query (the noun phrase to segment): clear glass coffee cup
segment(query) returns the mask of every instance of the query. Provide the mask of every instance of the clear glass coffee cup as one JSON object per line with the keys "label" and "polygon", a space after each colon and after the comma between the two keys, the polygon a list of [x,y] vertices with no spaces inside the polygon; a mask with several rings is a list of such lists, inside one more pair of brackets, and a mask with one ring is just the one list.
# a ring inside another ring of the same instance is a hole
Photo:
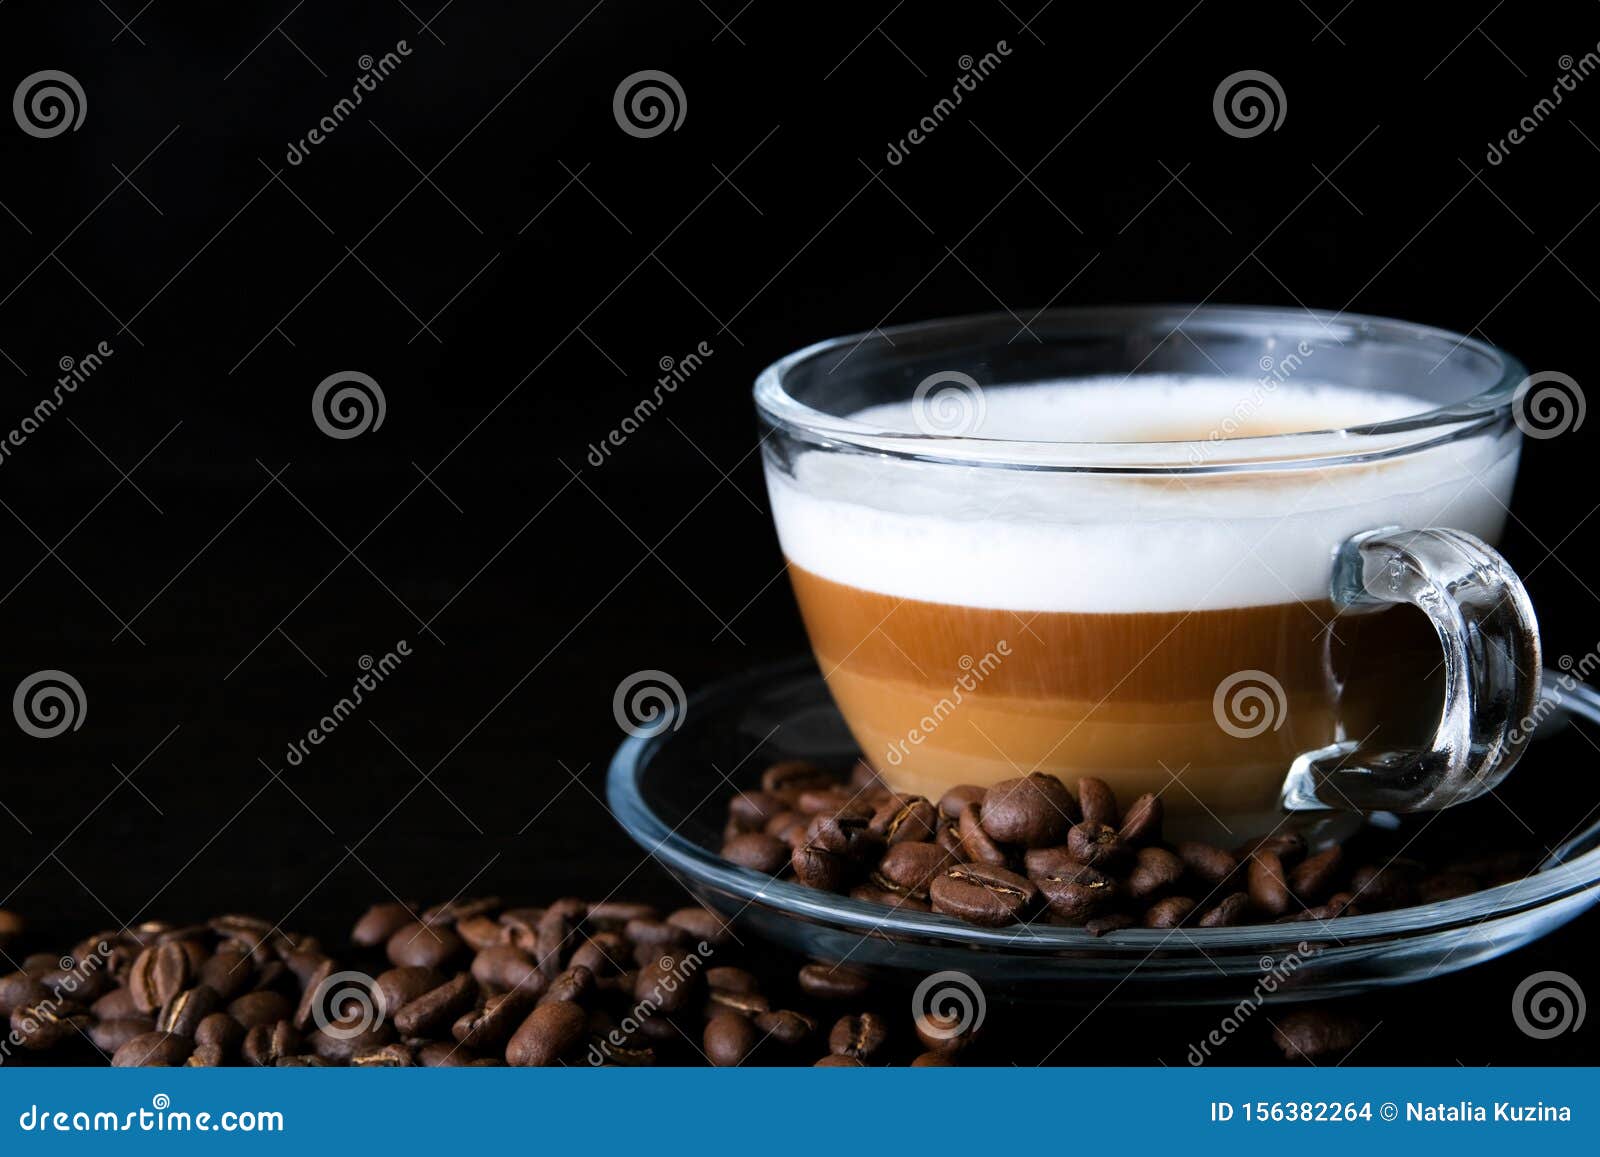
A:
{"label": "clear glass coffee cup", "polygon": [[1133,307],[1047,310],[1024,324],[1008,313],[907,326],[821,342],[769,366],[755,384],[771,510],[809,638],[832,694],[867,759],[894,789],[936,798],[955,784],[984,784],[1037,771],[1106,780],[1125,803],[1145,791],[1161,795],[1171,830],[1213,837],[1270,827],[1285,810],[1430,811],[1472,798],[1495,786],[1518,760],[1539,687],[1537,622],[1522,583],[1495,550],[1506,520],[1522,437],[1513,408],[1526,371],[1507,354],[1469,337],[1393,320],[1276,309]]}

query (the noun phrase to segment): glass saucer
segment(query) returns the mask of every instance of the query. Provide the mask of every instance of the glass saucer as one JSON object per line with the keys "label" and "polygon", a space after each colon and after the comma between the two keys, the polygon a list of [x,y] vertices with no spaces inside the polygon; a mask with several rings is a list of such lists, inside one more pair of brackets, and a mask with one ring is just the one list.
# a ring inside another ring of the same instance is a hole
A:
{"label": "glass saucer", "polygon": [[988,930],[937,914],[898,911],[801,886],[733,865],[718,855],[727,799],[734,790],[754,786],[766,766],[779,759],[800,757],[847,768],[859,752],[810,659],[754,671],[710,687],[659,724],[660,732],[627,738],[611,761],[607,786],[609,806],[629,833],[710,908],[732,919],[739,930],[809,957],[874,970],[926,974],[951,968],[1020,996],[1092,1003],[1108,999],[1165,1004],[1231,1004],[1243,998],[1298,1000],[1329,997],[1422,980],[1500,956],[1563,925],[1600,899],[1600,777],[1570,774],[1595,762],[1600,734],[1600,695],[1556,671],[1546,672],[1545,707],[1534,744],[1508,780],[1487,797],[1444,813],[1405,817],[1407,825],[1456,831],[1481,851],[1497,826],[1537,840],[1546,853],[1537,870],[1523,879],[1446,901],[1333,920],[1229,928],[1129,929],[1095,937],[1083,929],[1042,923]]}

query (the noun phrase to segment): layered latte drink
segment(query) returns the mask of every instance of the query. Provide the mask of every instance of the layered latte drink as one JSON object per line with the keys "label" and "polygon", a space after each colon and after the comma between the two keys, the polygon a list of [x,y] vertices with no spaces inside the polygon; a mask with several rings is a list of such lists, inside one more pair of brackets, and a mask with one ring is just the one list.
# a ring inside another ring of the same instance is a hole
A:
{"label": "layered latte drink", "polygon": [[[854,447],[798,440],[767,448],[767,481],[777,532],[810,639],[831,691],[867,758],[894,788],[935,798],[955,783],[982,784],[1038,770],[1105,779],[1122,799],[1158,791],[1170,815],[1213,825],[1274,812],[1286,768],[1298,754],[1345,739],[1424,744],[1438,718],[1442,652],[1433,625],[1414,608],[1339,614],[1329,597],[1330,569],[1339,546],[1358,533],[1384,527],[1453,527],[1493,544],[1500,536],[1516,468],[1517,440],[1499,427],[1386,454],[1382,440],[1353,456],[1354,430],[1435,408],[1390,382],[1376,388],[1313,380],[1308,372],[1290,381],[1146,374],[1005,383],[947,399],[968,408],[960,439],[928,439],[930,395],[861,407],[838,417],[866,433]],[[1064,468],[1047,445],[1098,444],[1094,469]],[[1183,446],[1182,469],[1151,468],[1152,444]],[[1256,447],[1246,468],[1207,468],[1231,460],[1230,439]],[[896,452],[900,436],[916,440],[916,453]]]}

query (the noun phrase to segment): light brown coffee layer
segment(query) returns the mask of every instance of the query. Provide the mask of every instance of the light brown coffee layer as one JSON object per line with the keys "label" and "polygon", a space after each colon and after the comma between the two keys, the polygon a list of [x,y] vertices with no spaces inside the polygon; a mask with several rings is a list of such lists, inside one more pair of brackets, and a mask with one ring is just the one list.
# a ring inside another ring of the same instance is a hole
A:
{"label": "light brown coffee layer", "polygon": [[[1104,614],[1000,611],[903,599],[832,582],[792,564],[789,571],[818,661],[840,708],[865,754],[894,788],[936,797],[955,783],[986,783],[1039,769],[1066,777],[1098,775],[1127,800],[1144,791],[1160,792],[1170,813],[1270,814],[1289,763],[1300,753],[1349,736],[1366,737],[1381,719],[1387,733],[1415,737],[1432,706],[1420,689],[1438,662],[1438,647],[1427,621],[1411,611],[1340,617],[1326,600],[1199,612]],[[1216,690],[1233,679],[1220,707],[1229,728],[1219,722]],[[1254,670],[1270,678],[1238,677]]]}

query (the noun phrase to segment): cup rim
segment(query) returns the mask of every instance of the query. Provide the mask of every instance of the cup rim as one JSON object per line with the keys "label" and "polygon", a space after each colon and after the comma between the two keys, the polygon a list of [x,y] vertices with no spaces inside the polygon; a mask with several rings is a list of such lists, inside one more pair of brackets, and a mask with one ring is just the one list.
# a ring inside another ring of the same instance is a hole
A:
{"label": "cup rim", "polygon": [[814,342],[771,363],[756,378],[753,394],[760,417],[772,429],[825,448],[948,464],[1034,470],[1125,473],[1210,474],[1247,470],[1313,469],[1384,460],[1470,437],[1506,422],[1527,371],[1520,361],[1495,345],[1450,330],[1373,315],[1282,307],[1170,305],[1077,306],[1040,310],[1030,318],[1029,327],[1049,327],[1065,334],[1103,332],[1132,325],[1173,322],[1168,338],[1185,328],[1289,335],[1337,332],[1345,337],[1385,337],[1448,347],[1445,357],[1465,348],[1499,366],[1499,377],[1491,387],[1469,397],[1415,414],[1369,423],[1291,433],[1180,441],[1083,441],[1022,439],[898,431],[828,414],[797,399],[786,382],[796,367],[835,354],[837,370],[864,344],[983,346],[983,335],[1017,329],[1017,315],[1007,312],[971,314],[871,330]]}

